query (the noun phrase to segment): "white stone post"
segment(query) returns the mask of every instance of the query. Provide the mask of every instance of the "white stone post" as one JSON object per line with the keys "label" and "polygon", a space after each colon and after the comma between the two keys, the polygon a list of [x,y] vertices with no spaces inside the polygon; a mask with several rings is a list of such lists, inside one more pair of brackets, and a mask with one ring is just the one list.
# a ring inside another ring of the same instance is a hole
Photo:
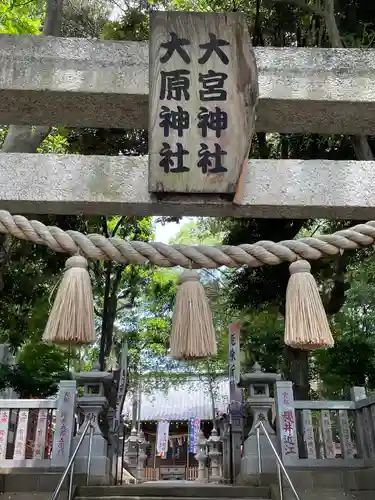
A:
{"label": "white stone post", "polygon": [[207,450],[206,452],[207,445],[207,441],[204,436],[203,431],[199,432],[197,444],[198,449],[197,453],[195,457],[198,462],[198,476],[196,481],[201,482],[206,482],[206,473],[205,475],[206,468]]}
{"label": "white stone post", "polygon": [[220,466],[222,452],[221,454],[221,444],[222,442],[220,438],[216,429],[215,428],[211,430],[211,434],[208,440],[208,455],[210,459],[210,465],[211,473],[209,479],[210,482],[214,483],[218,483],[222,480]]}
{"label": "white stone post", "polygon": [[53,441],[51,464],[52,467],[64,467],[68,464],[72,451],[72,443],[74,428],[74,422],[76,406],[76,401],[77,385],[75,381],[61,381],[59,385],[59,390],[57,400],[57,405],[55,429]]}

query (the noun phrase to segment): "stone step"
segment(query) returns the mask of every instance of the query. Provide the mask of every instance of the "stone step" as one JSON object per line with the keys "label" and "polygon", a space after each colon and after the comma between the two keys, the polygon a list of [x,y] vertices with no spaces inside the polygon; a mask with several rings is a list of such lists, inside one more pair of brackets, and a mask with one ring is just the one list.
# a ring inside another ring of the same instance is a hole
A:
{"label": "stone step", "polygon": [[178,482],[164,482],[153,482],[134,485],[130,484],[119,486],[81,486],[77,488],[75,498],[78,500],[110,499],[115,500],[122,497],[133,498],[137,497],[146,500],[153,498],[165,498],[185,500],[189,498],[209,499],[239,499],[250,498],[254,499],[266,498],[270,498],[270,488],[267,486],[250,486],[195,484],[189,484]]}
{"label": "stone step", "polygon": [[[130,495],[115,496],[85,497],[80,497],[74,496],[75,500],[122,500],[126,497],[126,500],[160,500],[161,496],[145,496],[141,495],[141,496]],[[177,497],[171,496],[167,499],[174,500],[191,500],[192,497]],[[264,500],[264,498],[248,497],[241,497],[241,500]],[[231,500],[237,498],[230,495],[231,496],[225,497],[221,497],[221,500]],[[199,500],[212,500],[212,497],[199,497]]]}

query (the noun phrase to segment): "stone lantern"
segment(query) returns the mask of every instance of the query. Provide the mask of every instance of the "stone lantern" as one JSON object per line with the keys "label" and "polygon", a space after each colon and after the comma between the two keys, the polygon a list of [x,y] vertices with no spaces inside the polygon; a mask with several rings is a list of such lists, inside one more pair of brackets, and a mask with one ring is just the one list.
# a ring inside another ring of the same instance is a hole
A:
{"label": "stone lantern", "polygon": [[[270,398],[269,385],[281,379],[281,375],[276,373],[268,373],[262,372],[260,365],[256,362],[252,372],[241,376],[239,386],[249,389],[249,397],[246,401],[247,406],[249,406],[253,416],[253,422],[247,438],[244,444],[243,455],[241,462],[241,477],[248,477],[258,473],[258,455],[257,450],[256,427],[257,423],[261,420],[276,449],[278,449],[278,443],[275,432],[269,423],[268,415],[271,410],[274,403],[274,398]],[[260,445],[262,461],[262,472],[269,473],[276,472],[276,459],[264,433],[260,433]]]}
{"label": "stone lantern", "polygon": [[206,477],[205,470],[206,472],[207,449],[207,441],[204,436],[203,431],[200,431],[198,435],[197,446],[197,452],[195,457],[198,462],[198,476],[196,481],[202,482],[206,482]]}
{"label": "stone lantern", "polygon": [[145,438],[143,431],[140,431],[138,437],[138,452],[137,477],[138,481],[142,482],[145,481],[145,462],[147,458],[147,448],[149,445],[149,443]]}
{"label": "stone lantern", "polygon": [[[79,439],[89,419],[92,424],[92,442],[90,472],[90,482],[101,484],[111,475],[110,465],[110,461],[108,457],[108,446],[107,441],[103,436],[99,426],[99,417],[108,403],[105,396],[104,383],[112,383],[113,373],[101,372],[96,365],[91,372],[83,372],[75,373],[74,377],[78,384],[83,387],[83,395],[77,399],[77,404],[78,410],[84,415],[84,420],[78,431],[76,436],[73,441],[73,449],[77,444]],[[90,429],[86,435],[80,448],[77,455],[75,472],[78,474],[82,473],[86,473],[90,436]]]}
{"label": "stone lantern", "polygon": [[139,442],[137,434],[137,429],[133,428],[127,441],[127,445],[126,460],[128,467],[129,472],[135,479],[137,476],[138,456]]}
{"label": "stone lantern", "polygon": [[222,442],[216,429],[212,429],[210,437],[207,442],[208,446],[208,455],[210,459],[211,465],[211,469],[210,482],[216,483],[220,482],[222,478],[221,475],[221,454],[222,456],[221,447]]}

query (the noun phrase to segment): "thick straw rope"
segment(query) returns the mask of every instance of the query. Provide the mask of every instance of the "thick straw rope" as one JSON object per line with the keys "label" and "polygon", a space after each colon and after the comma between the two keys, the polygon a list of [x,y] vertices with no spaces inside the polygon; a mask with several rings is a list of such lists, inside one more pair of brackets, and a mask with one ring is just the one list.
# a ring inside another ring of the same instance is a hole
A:
{"label": "thick straw rope", "polygon": [[293,262],[298,259],[317,260],[325,256],[334,256],[344,250],[351,250],[372,245],[375,240],[375,221],[370,221],[365,224],[360,224],[349,229],[338,231],[333,234],[295,240],[287,240],[276,243],[269,241],[259,241],[254,244],[245,244],[237,246],[222,245],[218,246],[208,246],[171,245],[155,242],[126,241],[119,238],[107,238],[98,234],[85,235],[75,231],[65,231],[53,226],[46,226],[39,221],[29,220],[19,215],[12,216],[9,212],[0,211],[0,233],[9,234],[16,238],[44,245],[57,252],[67,253],[73,255],[79,253],[89,259],[98,260],[112,260],[120,263],[143,264],[152,263],[161,267],[168,267],[179,266],[186,268],[217,268],[223,266],[237,268],[245,265],[251,267],[260,267],[264,265],[277,265],[283,262]]}

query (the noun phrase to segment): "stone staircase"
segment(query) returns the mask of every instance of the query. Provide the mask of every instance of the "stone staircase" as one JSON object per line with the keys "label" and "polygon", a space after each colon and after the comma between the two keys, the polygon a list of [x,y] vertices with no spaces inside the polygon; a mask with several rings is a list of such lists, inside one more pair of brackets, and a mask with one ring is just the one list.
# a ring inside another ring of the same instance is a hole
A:
{"label": "stone staircase", "polygon": [[206,500],[248,500],[256,500],[271,499],[271,488],[267,486],[244,486],[218,485],[190,483],[184,483],[180,481],[164,481],[162,482],[151,482],[134,485],[114,486],[84,486],[77,487],[74,499],[77,500],[189,500],[193,499]]}

